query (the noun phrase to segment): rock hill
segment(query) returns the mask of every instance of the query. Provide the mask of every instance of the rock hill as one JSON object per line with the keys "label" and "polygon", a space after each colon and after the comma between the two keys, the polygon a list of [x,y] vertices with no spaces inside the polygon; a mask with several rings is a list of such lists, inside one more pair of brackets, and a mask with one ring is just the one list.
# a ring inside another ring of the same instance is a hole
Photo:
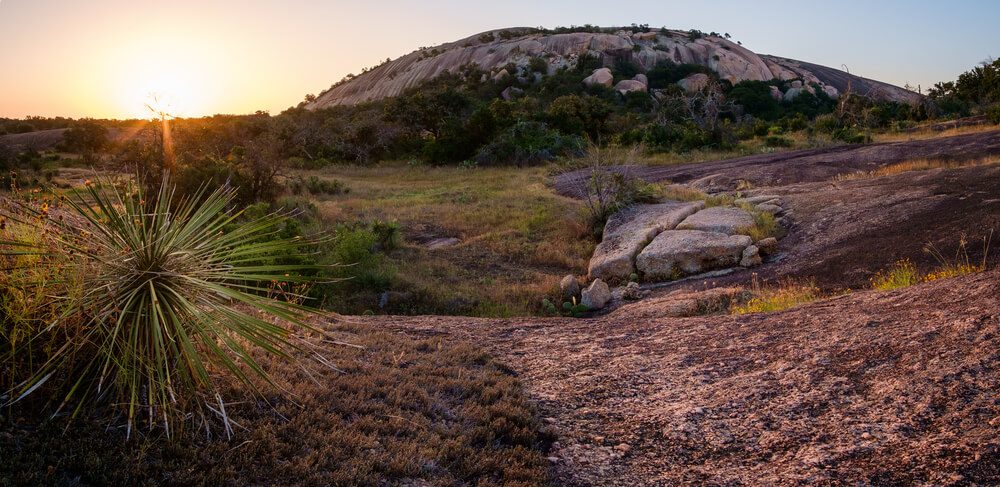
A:
{"label": "rock hill", "polygon": [[790,89],[822,90],[833,98],[848,90],[882,100],[912,102],[920,100],[920,95],[889,84],[848,74],[843,71],[814,64],[773,56],[757,54],[723,37],[695,32],[653,29],[647,32],[621,30],[614,33],[598,32],[547,33],[527,28],[514,28],[487,32],[431,48],[424,48],[383,64],[331,87],[306,106],[311,109],[342,105],[350,105],[391,97],[447,71],[455,72],[462,66],[473,64],[499,78],[505,66],[513,63],[519,67],[518,73],[507,73],[513,76],[528,76],[531,71],[527,68],[534,58],[544,59],[549,75],[564,66],[574,66],[583,56],[597,56],[606,67],[620,60],[632,61],[640,70],[649,70],[662,61],[703,65],[715,71],[720,78],[735,83],[747,80],[800,80],[804,83]]}

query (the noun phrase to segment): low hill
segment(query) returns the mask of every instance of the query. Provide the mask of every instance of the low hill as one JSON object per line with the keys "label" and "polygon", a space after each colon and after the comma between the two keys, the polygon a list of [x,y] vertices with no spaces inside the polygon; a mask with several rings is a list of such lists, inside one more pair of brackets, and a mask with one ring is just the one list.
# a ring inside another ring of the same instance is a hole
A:
{"label": "low hill", "polygon": [[852,75],[840,70],[780,57],[757,54],[722,36],[692,31],[636,29],[641,31],[603,29],[593,32],[557,32],[523,27],[490,31],[432,48],[423,48],[340,82],[321,94],[306,106],[312,109],[341,105],[350,105],[392,97],[446,72],[457,72],[461,67],[472,64],[496,76],[513,63],[518,71],[509,75],[523,77],[534,76],[530,67],[535,59],[545,60],[548,75],[563,67],[574,67],[582,57],[597,57],[605,67],[622,61],[630,62],[642,73],[663,62],[706,66],[716,72],[720,79],[736,84],[742,81],[801,80],[808,89],[819,88],[833,98],[848,90],[886,101],[912,102],[920,100],[919,94],[885,83]]}

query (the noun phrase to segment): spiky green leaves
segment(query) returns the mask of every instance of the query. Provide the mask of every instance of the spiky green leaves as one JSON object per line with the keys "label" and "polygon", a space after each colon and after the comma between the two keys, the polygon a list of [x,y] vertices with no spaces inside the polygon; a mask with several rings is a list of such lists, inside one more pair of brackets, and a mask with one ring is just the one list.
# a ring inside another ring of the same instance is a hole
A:
{"label": "spiky green leaves", "polygon": [[[36,205],[18,204],[7,218],[49,236],[40,244],[37,240],[29,245],[43,257],[34,264],[52,266],[52,281],[20,283],[26,286],[42,286],[59,312],[52,322],[35,330],[35,336],[23,351],[37,354],[40,350],[30,344],[54,343],[24,381],[16,384],[11,399],[19,400],[41,389],[52,392],[57,412],[71,405],[75,411],[96,399],[123,407],[131,426],[139,417],[169,425],[171,419],[203,397],[212,397],[213,377],[223,371],[245,381],[268,376],[251,354],[255,349],[286,357],[295,347],[290,340],[290,327],[303,327],[310,310],[296,302],[297,295],[283,291],[283,300],[271,299],[274,284],[307,282],[316,265],[274,265],[272,257],[302,250],[316,241],[278,238],[284,216],[275,213],[247,223],[231,208],[233,193],[227,189],[178,198],[166,183],[150,201],[136,185],[87,184],[86,190],[66,200],[58,219]],[[25,253],[25,241],[0,242],[0,253]]]}

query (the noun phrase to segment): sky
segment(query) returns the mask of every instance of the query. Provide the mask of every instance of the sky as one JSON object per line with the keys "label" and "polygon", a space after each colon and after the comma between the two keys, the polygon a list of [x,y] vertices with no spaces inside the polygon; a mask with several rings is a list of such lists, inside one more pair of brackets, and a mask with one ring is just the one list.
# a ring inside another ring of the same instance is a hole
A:
{"label": "sky", "polygon": [[425,0],[420,2],[392,0],[342,1],[274,0],[0,0],[0,117],[51,116],[124,118],[149,116],[144,104],[152,93],[177,115],[192,116],[265,110],[275,113],[297,104],[308,93],[318,93],[346,75],[423,47],[449,42],[488,30],[515,26],[624,25],[636,23],[680,29],[727,32],[755,52],[782,56],[834,67],[847,66],[852,73],[896,84],[929,86],[938,81],[951,80],[983,60],[1000,56],[999,2],[995,0],[907,1],[842,0],[838,2],[714,0],[707,2],[661,0],[625,2],[573,0],[489,1]]}

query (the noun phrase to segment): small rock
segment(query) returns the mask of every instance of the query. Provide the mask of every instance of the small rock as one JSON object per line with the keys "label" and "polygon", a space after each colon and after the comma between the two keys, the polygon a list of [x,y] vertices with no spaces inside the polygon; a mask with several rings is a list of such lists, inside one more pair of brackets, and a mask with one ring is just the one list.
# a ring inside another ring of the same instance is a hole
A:
{"label": "small rock", "polygon": [[454,246],[460,244],[461,240],[457,238],[436,238],[431,240],[426,243],[426,248],[430,250],[434,250]]}
{"label": "small rock", "polygon": [[740,266],[746,268],[758,266],[762,263],[762,259],[759,253],[759,248],[755,245],[750,245],[743,251]]}
{"label": "small rock", "polygon": [[755,207],[757,210],[769,213],[776,215],[783,213],[784,210],[779,206],[772,204],[764,203],[758,205]]}
{"label": "small rock", "polygon": [[768,256],[776,254],[778,251],[778,240],[773,237],[767,237],[769,238],[762,239],[755,244],[758,248],[760,254],[764,256]]}
{"label": "small rock", "polygon": [[549,456],[551,457],[547,457],[547,459],[549,462],[554,464],[559,462],[560,459],[559,458],[554,456]]}
{"label": "small rock", "polygon": [[622,443],[615,446],[614,449],[621,452],[626,453],[630,451],[631,450],[631,446],[625,443]]}
{"label": "small rock", "polygon": [[600,279],[595,279],[593,283],[587,288],[582,291],[581,302],[583,305],[592,310],[598,310],[604,308],[612,298],[610,289],[606,283]]}
{"label": "small rock", "polygon": [[647,77],[645,74],[639,73],[641,74],[637,74],[634,78],[634,80],[638,81],[648,87],[649,82]]}
{"label": "small rock", "polygon": [[629,282],[623,290],[621,295],[623,300],[639,300],[642,296],[642,292],[638,283],[634,282]]}
{"label": "small rock", "polygon": [[569,299],[579,295],[580,291],[580,287],[579,283],[574,275],[570,274],[565,276],[560,282],[560,289],[564,298]]}

